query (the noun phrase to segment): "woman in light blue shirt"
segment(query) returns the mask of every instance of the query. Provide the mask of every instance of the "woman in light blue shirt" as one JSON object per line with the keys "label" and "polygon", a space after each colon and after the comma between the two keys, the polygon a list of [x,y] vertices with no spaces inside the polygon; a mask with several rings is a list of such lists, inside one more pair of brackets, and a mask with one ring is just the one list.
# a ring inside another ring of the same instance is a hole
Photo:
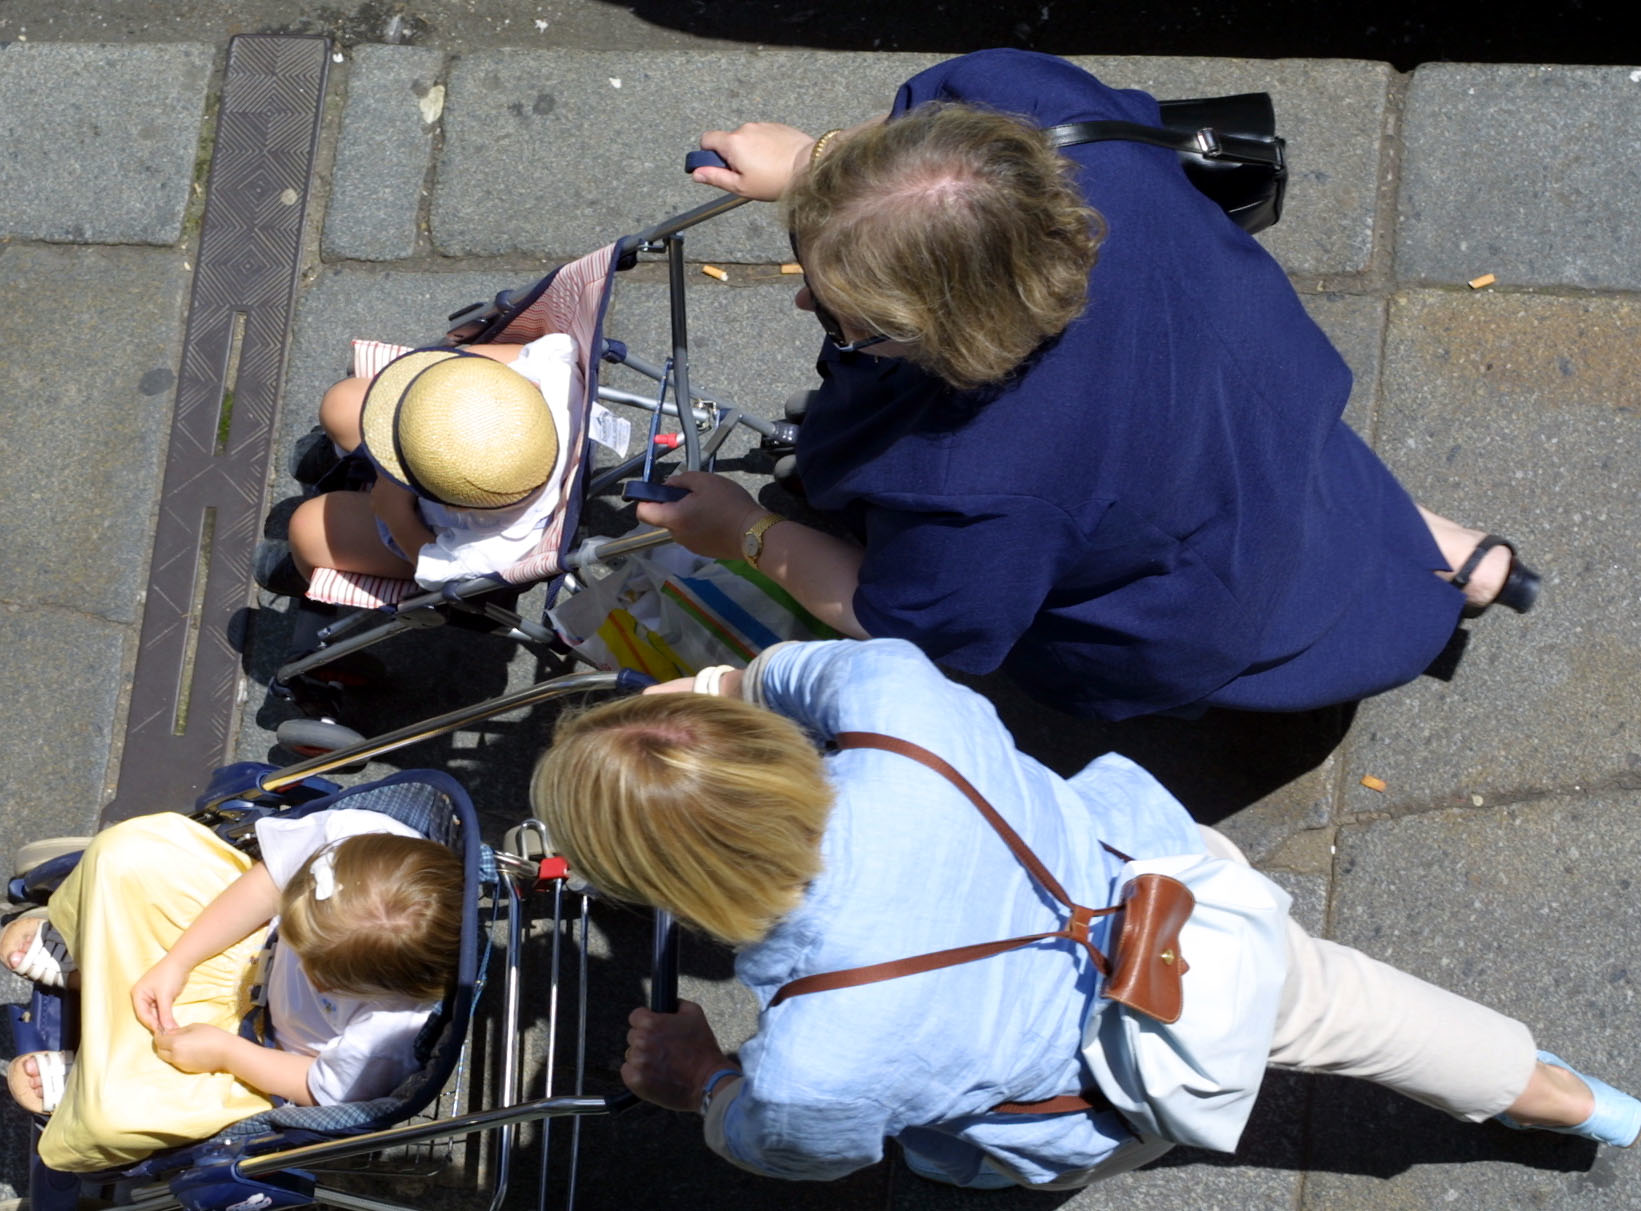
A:
{"label": "woman in light blue shirt", "polygon": [[[659,906],[738,948],[736,973],[760,999],[759,1030],[729,1062],[698,1007],[685,1002],[676,1015],[635,1010],[623,1078],[639,1095],[671,1108],[703,1111],[708,1145],[737,1165],[775,1177],[831,1180],[881,1160],[885,1138],[896,1137],[915,1172],[956,1185],[1070,1188],[1159,1156],[1171,1143],[1141,1135],[1102,1101],[1080,1054],[1084,1020],[1100,989],[1087,951],[1061,939],[909,977],[778,999],[781,987],[804,976],[1059,928],[1064,912],[1010,855],[994,830],[950,782],[897,752],[851,747],[824,752],[844,732],[882,733],[933,751],[971,781],[1080,905],[1110,904],[1121,863],[1100,842],[1138,858],[1207,851],[1241,859],[1220,835],[1201,828],[1145,770],[1111,754],[1067,780],[1021,753],[985,698],[947,681],[909,642],[780,644],[744,671],[716,670],[566,719],[537,770],[532,798],[557,848],[592,885],[618,899]],[[1524,1025],[1300,930],[1290,922],[1282,1004],[1274,1022],[1247,1024],[1256,1037],[1272,1037],[1271,1064],[1365,1076],[1473,1122],[1500,1114],[1621,1144],[1641,1133],[1641,1103],[1538,1056]],[[1083,1093],[1093,1107],[1052,1114],[999,1108]],[[1385,1020],[1417,1021],[1418,1031],[1385,1031]],[[1103,924],[1093,941],[1110,953]]]}

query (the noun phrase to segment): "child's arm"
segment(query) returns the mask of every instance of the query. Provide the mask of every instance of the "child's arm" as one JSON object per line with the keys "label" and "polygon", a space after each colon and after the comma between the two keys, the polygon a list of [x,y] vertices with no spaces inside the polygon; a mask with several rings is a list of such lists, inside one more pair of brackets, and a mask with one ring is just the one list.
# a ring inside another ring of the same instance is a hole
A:
{"label": "child's arm", "polygon": [[415,494],[391,481],[384,475],[379,475],[370,491],[370,499],[373,512],[387,527],[393,538],[410,563],[414,566],[421,548],[436,540],[433,531],[423,523],[417,510]]}
{"label": "child's arm", "polygon": [[177,1025],[172,1015],[172,1005],[195,966],[234,945],[268,922],[278,911],[281,893],[260,861],[215,898],[185,930],[171,950],[134,984],[130,993],[137,1019],[152,1032],[175,1030]]}
{"label": "child's arm", "polygon": [[315,1061],[313,1057],[263,1046],[209,1025],[195,1024],[155,1034],[154,1047],[159,1057],[185,1072],[229,1072],[242,1082],[264,1093],[278,1096],[299,1105],[315,1105],[307,1083],[308,1072]]}

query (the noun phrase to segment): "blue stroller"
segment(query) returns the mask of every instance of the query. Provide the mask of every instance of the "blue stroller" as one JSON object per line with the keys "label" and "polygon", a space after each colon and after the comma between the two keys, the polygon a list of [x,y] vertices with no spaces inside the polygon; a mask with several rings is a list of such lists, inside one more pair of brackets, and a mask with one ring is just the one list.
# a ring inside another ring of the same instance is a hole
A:
{"label": "blue stroller", "polygon": [[[247,761],[218,769],[197,803],[192,817],[238,848],[254,848],[254,823],[271,814],[298,816],[340,807],[367,808],[390,816],[460,854],[466,871],[459,970],[454,988],[416,1043],[423,1067],[387,1096],[366,1102],[314,1107],[284,1105],[231,1125],[213,1138],[151,1156],[125,1169],[93,1174],[62,1173],[49,1169],[31,1152],[28,1205],[36,1211],[69,1211],[86,1193],[124,1207],[201,1211],[331,1205],[392,1209],[416,1205],[363,1198],[320,1185],[315,1169],[350,1158],[493,1130],[492,1209],[505,1197],[516,1124],[559,1117],[609,1113],[632,1102],[630,1093],[591,1097],[580,1088],[585,1056],[576,1059],[577,1087],[570,1095],[523,1100],[520,1055],[520,962],[528,896],[543,895],[549,899],[554,941],[548,1036],[558,1038],[558,933],[566,925],[565,896],[568,872],[561,861],[547,857],[538,825],[531,821],[509,833],[509,853],[481,842],[475,810],[464,788],[442,771],[410,770],[345,790],[323,774],[500,713],[570,695],[634,692],[648,680],[629,673],[586,673],[557,678],[287,769]],[[481,1082],[470,1070],[470,1025],[489,970],[493,932],[505,933],[499,1031],[501,1065],[489,1083],[498,1105],[446,1116],[444,1103],[475,1102]],[[75,995],[37,987],[28,1007],[9,1007],[17,1053],[72,1048],[77,1028]],[[14,905],[43,904],[78,861],[82,847],[39,841],[24,849],[24,863],[57,849],[10,880],[7,894]],[[676,963],[671,921],[658,916],[651,1004],[664,1009],[675,1005]],[[584,1039],[587,990],[584,977],[580,987],[578,1037]]]}

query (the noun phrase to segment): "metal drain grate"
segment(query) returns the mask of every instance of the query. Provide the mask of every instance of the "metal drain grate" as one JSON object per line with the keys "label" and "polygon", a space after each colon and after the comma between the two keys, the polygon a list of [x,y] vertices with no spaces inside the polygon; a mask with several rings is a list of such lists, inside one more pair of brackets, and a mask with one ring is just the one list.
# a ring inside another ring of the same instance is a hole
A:
{"label": "metal drain grate", "polygon": [[240,656],[230,640],[230,625],[248,601],[251,555],[260,531],[262,501],[302,243],[304,216],[319,134],[329,55],[329,40],[313,37],[246,35],[231,40],[214,145],[117,793],[103,812],[104,823],[156,810],[188,808],[213,769],[224,762],[238,721]]}

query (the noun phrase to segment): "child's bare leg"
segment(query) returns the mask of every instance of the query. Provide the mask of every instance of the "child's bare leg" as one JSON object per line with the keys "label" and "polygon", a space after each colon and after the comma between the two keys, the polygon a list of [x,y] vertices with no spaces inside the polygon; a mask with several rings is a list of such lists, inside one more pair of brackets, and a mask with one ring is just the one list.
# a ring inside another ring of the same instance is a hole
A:
{"label": "child's bare leg", "polygon": [[370,381],[362,378],[347,378],[335,384],[327,390],[322,398],[319,411],[320,423],[335,444],[346,453],[358,448],[362,441],[361,415],[365,394]]}
{"label": "child's bare leg", "polygon": [[414,566],[393,553],[383,542],[379,534],[370,494],[357,492],[331,492],[306,500],[291,517],[288,542],[299,573],[310,579],[316,566],[402,579],[413,579]]}

